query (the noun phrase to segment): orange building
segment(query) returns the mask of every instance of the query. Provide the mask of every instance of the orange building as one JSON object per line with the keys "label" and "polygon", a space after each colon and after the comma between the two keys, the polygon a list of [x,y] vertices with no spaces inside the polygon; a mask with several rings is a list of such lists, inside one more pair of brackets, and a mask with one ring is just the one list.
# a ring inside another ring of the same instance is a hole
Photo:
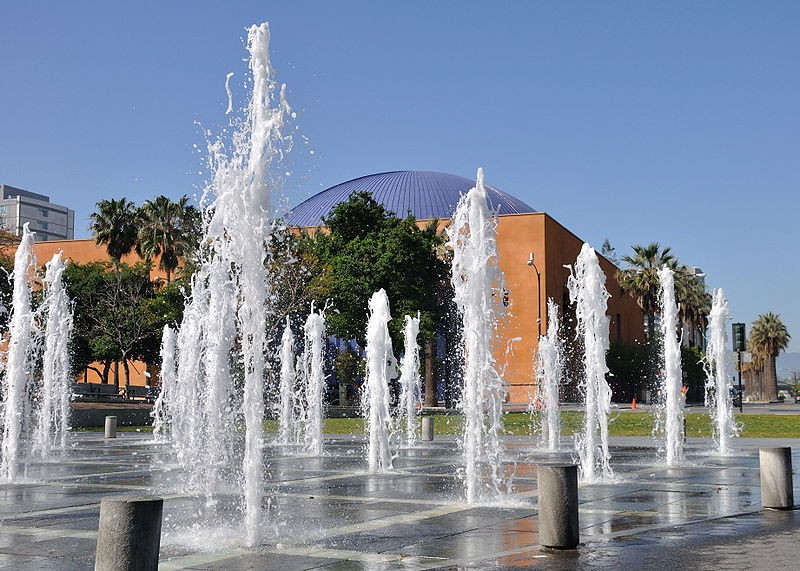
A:
{"label": "orange building", "polygon": [[[490,208],[498,213],[497,235],[498,265],[504,276],[508,297],[507,316],[500,322],[497,344],[494,350],[496,363],[505,380],[509,404],[526,405],[538,389],[533,367],[539,334],[547,331],[547,301],[550,297],[559,305],[560,315],[571,315],[567,283],[569,271],[565,266],[574,264],[583,244],[582,240],[546,213],[538,212],[520,200],[495,188],[486,187]],[[354,192],[369,191],[373,198],[401,217],[411,212],[422,226],[429,220],[439,219],[442,227],[447,225],[460,197],[476,184],[474,180],[443,173],[411,171],[396,171],[365,176],[345,182],[318,193],[294,208],[289,218],[289,224],[313,231],[324,224],[323,218],[339,203],[346,200]],[[607,278],[606,287],[610,295],[607,312],[610,318],[610,341],[638,342],[644,337],[642,310],[631,297],[622,293],[615,279],[616,266],[601,256],[597,256]],[[533,253],[533,265],[527,264]]]}

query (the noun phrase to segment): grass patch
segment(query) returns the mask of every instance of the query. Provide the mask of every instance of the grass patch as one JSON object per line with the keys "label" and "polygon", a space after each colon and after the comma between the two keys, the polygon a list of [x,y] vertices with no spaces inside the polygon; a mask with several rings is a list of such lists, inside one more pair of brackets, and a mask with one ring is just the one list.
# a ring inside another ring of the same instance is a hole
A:
{"label": "grass patch", "polygon": [[[740,436],[745,437],[774,438],[800,438],[800,415],[736,414],[734,419],[741,429]],[[632,412],[623,411],[614,413],[610,416],[609,431],[610,436],[635,436],[645,437],[653,435],[654,415],[647,412]],[[529,436],[534,433],[538,433],[542,420],[541,412],[530,415],[526,413],[509,413],[504,416],[504,435],[515,436]],[[366,431],[363,418],[326,418],[324,422],[323,431],[328,434],[362,434]],[[706,413],[685,413],[687,437],[712,437],[712,425],[710,417]],[[463,428],[463,417],[459,415],[435,415],[435,433],[439,435],[461,435]],[[571,436],[581,431],[584,417],[584,413],[577,411],[563,411],[561,415],[561,436]],[[118,426],[118,432],[152,432],[152,426]],[[276,420],[266,420],[263,425],[268,433],[277,433],[278,424]],[[102,432],[104,427],[75,429],[75,431]]]}

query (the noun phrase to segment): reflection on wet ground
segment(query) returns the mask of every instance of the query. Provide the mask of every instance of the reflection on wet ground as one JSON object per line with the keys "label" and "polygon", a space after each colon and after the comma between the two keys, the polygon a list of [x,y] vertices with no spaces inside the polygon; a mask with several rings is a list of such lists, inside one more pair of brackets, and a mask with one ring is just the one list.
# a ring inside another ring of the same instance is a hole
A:
{"label": "reflection on wet ground", "polygon": [[[100,434],[72,434],[69,450],[51,461],[26,464],[24,483],[0,486],[0,569],[92,569],[100,498],[118,493],[156,494],[165,497],[161,569],[469,569],[531,567],[551,569],[678,567],[703,568],[709,561],[724,568],[729,559],[737,564],[748,560],[738,551],[746,543],[752,569],[765,561],[764,545],[774,554],[799,538],[800,512],[768,512],[760,510],[758,442],[742,442],[734,457],[709,456],[710,442],[699,438],[689,443],[686,465],[672,469],[659,464],[655,448],[648,447],[646,439],[612,441],[616,481],[580,485],[581,548],[563,554],[539,548],[536,496],[537,464],[569,460],[571,455],[537,452],[522,439],[511,440],[505,457],[507,477],[513,476],[514,491],[507,498],[472,507],[462,503],[462,486],[458,476],[457,442],[447,438],[399,453],[394,474],[366,475],[360,441],[350,436],[328,439],[324,457],[297,458],[285,455],[287,447],[267,446],[267,513],[261,546],[251,549],[242,547],[241,508],[235,484],[207,499],[183,492],[184,471],[170,462],[165,447],[142,434],[122,433],[117,440],[104,441]],[[795,485],[800,484],[800,446],[794,446]],[[780,559],[768,559],[772,568],[780,568]]]}

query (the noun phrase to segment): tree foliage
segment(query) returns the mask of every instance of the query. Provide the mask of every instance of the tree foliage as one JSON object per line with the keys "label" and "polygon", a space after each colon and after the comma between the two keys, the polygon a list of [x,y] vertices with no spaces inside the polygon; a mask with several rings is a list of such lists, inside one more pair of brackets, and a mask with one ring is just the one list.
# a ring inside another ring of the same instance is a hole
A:
{"label": "tree foliage", "polygon": [[[166,323],[176,324],[180,319],[183,307],[183,296],[177,283],[160,287],[149,279],[150,268],[148,264],[140,263],[132,266],[122,263],[114,269],[104,261],[85,264],[69,263],[65,270],[65,283],[68,294],[74,305],[74,327],[70,347],[70,354],[73,372],[77,374],[88,368],[94,371],[104,383],[108,382],[110,368],[115,361],[121,363],[129,380],[128,364],[134,360],[150,363],[158,363],[161,332]],[[93,367],[92,363],[100,363],[102,368]]]}
{"label": "tree foliage", "polygon": [[115,270],[119,265],[122,257],[134,250],[137,239],[137,229],[136,224],[137,212],[135,204],[122,197],[121,199],[101,200],[96,203],[97,210],[90,215],[91,221],[89,228],[92,232],[97,244],[105,245],[109,256],[112,260]]}
{"label": "tree foliage", "polygon": [[315,254],[329,275],[329,296],[331,307],[327,314],[327,324],[330,332],[343,339],[355,339],[363,342],[368,318],[367,302],[372,294],[380,288],[386,289],[394,318],[390,324],[393,339],[398,343],[404,315],[415,315],[419,311],[421,318],[420,331],[423,339],[433,339],[441,305],[437,293],[446,279],[448,268],[443,255],[444,238],[438,231],[438,221],[432,221],[421,230],[412,215],[402,220],[378,202],[368,192],[355,192],[348,200],[337,205],[324,221],[330,232],[316,234],[314,246]]}
{"label": "tree foliage", "polygon": [[200,211],[188,204],[188,198],[184,196],[176,202],[162,195],[147,201],[138,209],[136,218],[139,228],[137,233],[136,250],[140,257],[148,261],[158,257],[158,267],[165,272],[167,282],[171,282],[173,273],[179,266],[181,260],[192,256],[196,251],[201,222]]}
{"label": "tree foliage", "polygon": [[770,312],[761,315],[753,322],[747,342],[747,347],[753,358],[753,367],[762,371],[761,379],[763,379],[764,386],[760,387],[761,396],[764,400],[773,401],[777,400],[777,382],[776,359],[780,352],[787,348],[791,337],[785,325],[778,314]]}
{"label": "tree foliage", "polygon": [[659,311],[659,300],[660,282],[657,272],[666,266],[674,271],[676,296],[681,319],[689,323],[693,329],[704,328],[711,306],[711,297],[704,285],[685,265],[681,265],[669,246],[662,248],[656,241],[646,246],[633,245],[633,255],[623,256],[622,261],[628,266],[617,273],[617,279],[622,289],[634,297],[647,317],[647,333],[648,341],[655,341],[655,316]]}

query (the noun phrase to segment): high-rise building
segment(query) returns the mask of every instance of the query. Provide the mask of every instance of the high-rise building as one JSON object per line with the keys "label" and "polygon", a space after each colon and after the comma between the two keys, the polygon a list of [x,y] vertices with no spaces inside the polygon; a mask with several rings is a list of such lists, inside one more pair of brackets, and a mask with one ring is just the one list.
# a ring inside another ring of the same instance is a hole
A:
{"label": "high-rise building", "polygon": [[51,203],[48,196],[35,193],[8,185],[0,184],[0,227],[13,234],[18,236],[22,234],[23,226],[28,221],[30,230],[35,232],[36,241],[67,240],[74,239],[74,211],[64,206]]}

